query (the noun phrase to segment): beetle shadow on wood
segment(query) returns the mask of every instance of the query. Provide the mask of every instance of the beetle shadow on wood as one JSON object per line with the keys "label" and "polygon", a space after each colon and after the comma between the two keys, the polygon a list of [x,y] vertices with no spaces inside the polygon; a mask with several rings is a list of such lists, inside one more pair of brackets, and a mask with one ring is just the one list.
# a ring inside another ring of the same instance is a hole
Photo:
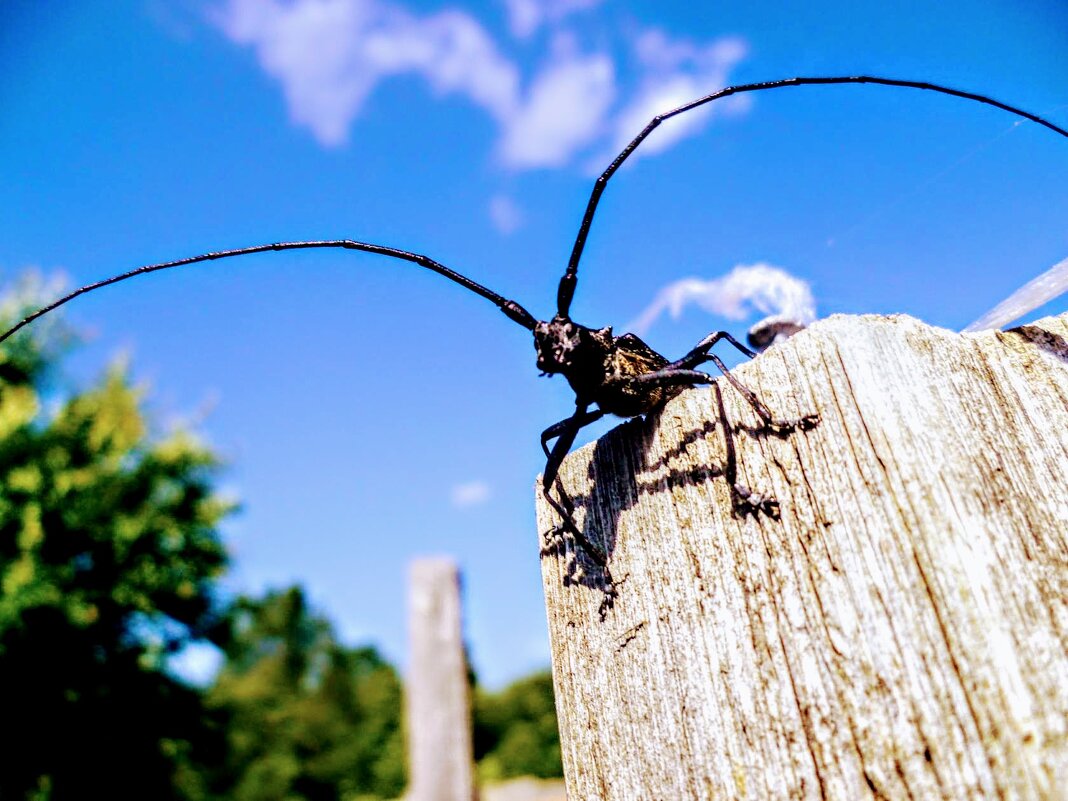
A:
{"label": "beetle shadow on wood", "polygon": [[[606,599],[614,593],[609,581],[612,557],[615,550],[621,516],[643,496],[724,479],[724,445],[718,431],[720,421],[711,419],[685,433],[667,450],[652,458],[654,441],[662,410],[645,416],[625,421],[595,441],[588,465],[589,493],[568,495],[572,512],[585,511],[575,517],[585,536],[606,555],[609,565],[608,572],[574,542],[570,534],[551,532],[541,548],[541,557],[552,555],[566,559],[564,586],[580,585],[606,593]],[[731,428],[735,435],[758,437],[785,435],[762,426],[734,423]],[[715,464],[697,458],[690,452],[695,444],[714,436],[711,448],[717,455]],[[613,575],[615,587],[624,586],[627,575]],[[687,467],[671,466],[678,461],[690,462]]]}
{"label": "beetle shadow on wood", "polygon": [[1006,335],[1012,335],[1021,337],[1026,341],[1058,357],[1068,364],[1068,341],[1061,335],[1036,325],[1027,324],[1002,332]]}

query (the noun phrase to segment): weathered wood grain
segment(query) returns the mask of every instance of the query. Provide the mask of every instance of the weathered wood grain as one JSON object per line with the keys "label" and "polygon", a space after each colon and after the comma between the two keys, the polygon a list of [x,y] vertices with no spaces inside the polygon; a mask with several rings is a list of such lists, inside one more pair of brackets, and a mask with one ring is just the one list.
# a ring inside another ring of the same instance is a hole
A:
{"label": "weathered wood grain", "polygon": [[[735,371],[781,417],[818,412],[823,420],[815,430],[778,437],[747,432],[758,420],[738,395],[725,386],[730,418],[741,426],[738,450],[742,483],[777,496],[783,516],[735,518],[721,472],[724,455],[711,391],[689,390],[651,420],[626,423],[568,458],[560,475],[577,505],[577,523],[608,549],[620,596],[604,621],[599,618],[599,570],[572,549],[542,559],[569,799],[891,799],[1068,799],[1068,315],[1008,331],[960,335],[901,316],[825,319]],[[539,499],[539,531],[547,532],[556,518]]]}

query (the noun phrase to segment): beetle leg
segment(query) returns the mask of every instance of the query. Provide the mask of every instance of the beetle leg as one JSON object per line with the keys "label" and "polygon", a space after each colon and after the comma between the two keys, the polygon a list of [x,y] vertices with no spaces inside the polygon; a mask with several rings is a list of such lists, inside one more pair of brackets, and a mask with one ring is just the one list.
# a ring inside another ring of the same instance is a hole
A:
{"label": "beetle leg", "polygon": [[691,369],[708,360],[710,350],[723,338],[749,358],[753,358],[757,355],[751,350],[742,344],[729,333],[725,331],[718,331],[708,335],[686,355],[680,359],[667,365],[665,369]]}
{"label": "beetle leg", "polygon": [[[778,433],[788,432],[798,428],[807,431],[819,423],[819,415],[808,415],[792,420],[778,420],[754,392],[746,387],[734,377],[719,357],[711,353],[710,349],[723,338],[748,356],[755,357],[754,353],[745,347],[726,331],[720,331],[709,335],[704,339],[684,357],[667,365],[656,373],[673,372],[684,372],[696,375],[706,375],[692,369],[703,362],[712,361],[736,391],[743,396],[763,422],[766,427]],[[692,383],[709,383],[703,380]]]}
{"label": "beetle leg", "polygon": [[[577,541],[602,568],[607,568],[607,557],[600,548],[594,546],[575,524],[572,517],[573,505],[557,478],[562,461],[569,451],[580,429],[604,416],[604,411],[587,412],[588,404],[578,403],[574,415],[551,426],[541,434],[542,447],[548,457],[543,476],[543,495],[552,508],[559,514],[563,522],[561,528],[571,533]],[[553,498],[551,493],[554,483],[563,504]],[[548,443],[553,437],[557,440],[550,452]]]}
{"label": "beetle leg", "polygon": [[754,492],[738,482],[737,469],[737,461],[732,431],[727,416],[721,390],[718,383],[713,383],[712,387],[716,397],[720,420],[724,435],[726,455],[725,477],[731,490],[733,507],[737,511],[742,514],[754,513],[759,511],[775,519],[779,519],[779,505],[777,500],[771,496]]}
{"label": "beetle leg", "polygon": [[778,433],[788,432],[796,429],[809,430],[815,427],[819,422],[819,414],[806,415],[792,420],[779,420],[774,417],[769,409],[759,399],[754,392],[746,387],[734,377],[721,360],[715,355],[710,353],[707,358],[712,361],[731,384],[747,401],[767,427]]}
{"label": "beetle leg", "polygon": [[[549,441],[561,436],[568,426],[573,424],[574,415],[549,427],[541,435],[541,445],[547,459],[552,458],[548,445]],[[599,409],[592,412],[584,412],[578,425],[579,429],[595,422],[604,416],[605,412]],[[554,479],[563,457],[556,464],[553,473]],[[545,475],[549,476],[549,464],[545,470]]]}
{"label": "beetle leg", "polygon": [[728,420],[720,386],[711,375],[695,370],[680,370],[666,368],[639,376],[629,380],[642,385],[687,385],[710,384],[715,394],[725,446],[726,460],[724,474],[731,491],[733,508],[739,513],[745,514],[761,512],[775,519],[779,519],[779,503],[771,496],[755,492],[739,482],[737,472],[737,459],[732,428]]}
{"label": "beetle leg", "polygon": [[[605,412],[599,409],[592,412],[587,411],[589,404],[577,403],[574,415],[549,427],[541,435],[542,448],[548,459],[543,475],[543,496],[560,517],[562,523],[549,532],[549,539],[566,531],[571,533],[575,540],[603,571],[604,583],[602,588],[604,596],[599,608],[599,617],[604,620],[618,593],[607,562],[607,554],[600,548],[596,546],[579,530],[572,517],[574,506],[557,477],[562,462],[573,444],[579,430],[603,417]],[[551,490],[554,484],[562,503],[552,497]],[[555,437],[557,441],[550,452],[547,443]]]}

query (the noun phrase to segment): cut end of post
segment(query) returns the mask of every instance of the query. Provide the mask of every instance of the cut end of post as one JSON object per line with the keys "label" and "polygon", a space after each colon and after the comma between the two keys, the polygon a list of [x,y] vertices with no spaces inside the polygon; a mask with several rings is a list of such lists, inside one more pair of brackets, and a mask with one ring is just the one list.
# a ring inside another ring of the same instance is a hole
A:
{"label": "cut end of post", "polygon": [[[581,530],[607,552],[619,596],[602,622],[598,567],[568,540],[542,558],[568,792],[570,799],[705,798],[709,788],[726,797],[806,798],[818,787],[826,799],[979,797],[1053,798],[1068,782],[1068,717],[1064,555],[1068,545],[1068,314],[1009,331],[962,335],[903,316],[831,316],[732,372],[780,418],[818,413],[822,422],[813,430],[778,433],[764,430],[746,400],[721,380],[735,436],[740,483],[778,499],[780,516],[735,513],[723,476],[726,458],[713,392],[688,390],[650,419],[628,422],[568,457],[559,473]],[[558,520],[538,497],[538,527],[543,536]]]}

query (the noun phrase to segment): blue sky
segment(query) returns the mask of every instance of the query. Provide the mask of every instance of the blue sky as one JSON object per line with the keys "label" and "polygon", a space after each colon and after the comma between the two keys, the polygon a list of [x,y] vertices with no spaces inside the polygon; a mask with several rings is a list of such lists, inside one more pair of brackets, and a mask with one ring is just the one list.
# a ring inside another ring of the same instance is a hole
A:
{"label": "blue sky", "polygon": [[[994,96],[1068,126],[1068,9],[1062,1],[715,3],[502,0],[454,3],[395,0],[137,0],[51,4],[9,0],[0,7],[0,281],[33,267],[78,285],[144,264],[220,249],[288,239],[349,237],[420,251],[547,316],[594,176],[652,111],[729,84],[802,75],[866,73],[933,81]],[[255,591],[300,580],[350,642],[373,642],[404,662],[404,565],[417,554],[454,554],[465,571],[468,634],[476,669],[493,686],[548,662],[531,486],[541,466],[538,432],[571,411],[565,382],[538,378],[529,335],[479,298],[405,263],[358,254],[318,252],[253,257],[159,274],[95,293],[68,306],[68,318],[89,335],[67,372],[71,384],[99,374],[117,354],[128,354],[162,424],[192,424],[229,460],[224,486],[245,504],[224,531],[235,558],[230,587]],[[715,281],[739,265],[774,264],[811,286],[818,312],[904,312],[960,329],[1023,283],[1068,255],[1068,141],[981,105],[908,90],[834,86],[760,93],[660,131],[609,186],[586,250],[573,316],[596,326],[639,320],[665,288],[685,278]],[[726,307],[691,304],[647,322],[646,339],[668,355],[678,355],[711,329],[746,330],[747,320],[725,318]]]}

